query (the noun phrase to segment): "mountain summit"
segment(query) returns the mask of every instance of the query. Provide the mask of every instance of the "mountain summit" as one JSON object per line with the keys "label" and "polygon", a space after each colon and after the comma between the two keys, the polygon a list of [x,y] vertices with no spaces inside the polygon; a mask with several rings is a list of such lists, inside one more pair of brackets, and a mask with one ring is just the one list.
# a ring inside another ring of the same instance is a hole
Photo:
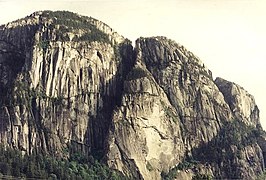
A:
{"label": "mountain summit", "polygon": [[[265,134],[260,125],[259,110],[252,95],[235,83],[219,78],[214,80],[211,72],[199,58],[179,44],[165,37],[138,38],[133,49],[130,41],[117,33],[101,21],[66,11],[41,11],[19,20],[0,26],[0,141],[4,149],[14,149],[26,156],[39,154],[51,156],[58,160],[69,159],[77,154],[85,159],[94,158],[127,178],[136,179],[198,179],[202,178],[229,179],[255,179],[263,174],[265,169],[266,151]],[[4,172],[0,163],[0,171]]]}

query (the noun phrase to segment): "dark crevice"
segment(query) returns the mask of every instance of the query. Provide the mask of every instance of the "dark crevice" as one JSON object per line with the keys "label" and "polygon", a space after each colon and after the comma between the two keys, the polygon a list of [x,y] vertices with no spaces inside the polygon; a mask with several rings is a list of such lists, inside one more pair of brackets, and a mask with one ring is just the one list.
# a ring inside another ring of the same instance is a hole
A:
{"label": "dark crevice", "polygon": [[[128,73],[133,66],[135,62],[135,54],[132,45],[126,42],[120,44],[116,47],[114,47],[116,61],[120,62],[119,63],[117,72],[112,79],[111,79],[104,85],[104,80],[102,79],[101,85],[106,87],[103,88],[98,97],[102,99],[103,103],[102,108],[97,107],[98,111],[96,117],[90,116],[87,135],[89,139],[87,143],[91,145],[91,152],[93,156],[97,159],[101,159],[105,156],[106,141],[112,121],[112,117],[115,107],[121,105],[122,96],[123,92],[124,81]],[[108,89],[113,90],[109,95],[104,92],[103,89]],[[92,70],[88,69],[90,75]]]}
{"label": "dark crevice", "polygon": [[97,50],[97,55],[102,62],[103,59],[102,54],[98,51]]}

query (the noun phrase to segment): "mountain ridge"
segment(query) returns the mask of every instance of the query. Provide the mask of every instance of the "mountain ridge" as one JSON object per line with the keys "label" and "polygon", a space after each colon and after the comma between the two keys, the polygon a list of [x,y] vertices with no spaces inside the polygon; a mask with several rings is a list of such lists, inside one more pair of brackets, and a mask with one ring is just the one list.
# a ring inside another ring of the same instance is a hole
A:
{"label": "mountain ridge", "polygon": [[64,11],[44,11],[34,13],[26,18],[1,26],[0,33],[0,92],[1,142],[4,146],[20,150],[26,154],[39,153],[50,154],[60,158],[67,158],[78,152],[85,156],[94,156],[106,163],[111,169],[115,169],[129,177],[140,179],[159,179],[163,178],[190,179],[202,177],[254,179],[265,171],[265,135],[259,121],[259,110],[252,95],[236,84],[221,78],[213,80],[212,73],[199,58],[174,41],[162,36],[137,39],[134,48],[129,40],[118,34],[105,24],[95,19]]}

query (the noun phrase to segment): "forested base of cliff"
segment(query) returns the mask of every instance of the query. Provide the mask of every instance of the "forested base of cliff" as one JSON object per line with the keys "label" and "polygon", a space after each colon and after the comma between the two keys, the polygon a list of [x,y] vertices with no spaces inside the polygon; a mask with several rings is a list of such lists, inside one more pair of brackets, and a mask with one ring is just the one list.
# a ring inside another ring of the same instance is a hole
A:
{"label": "forested base of cliff", "polygon": [[74,154],[67,159],[61,159],[48,155],[44,155],[40,153],[34,153],[30,155],[23,155],[20,151],[9,148],[5,148],[2,146],[0,146],[0,179],[4,178],[11,179],[15,177],[15,179],[21,178],[22,179],[81,179],[114,179],[112,180],[121,179],[129,179],[117,171],[112,170],[91,156],[87,157],[77,153]]}

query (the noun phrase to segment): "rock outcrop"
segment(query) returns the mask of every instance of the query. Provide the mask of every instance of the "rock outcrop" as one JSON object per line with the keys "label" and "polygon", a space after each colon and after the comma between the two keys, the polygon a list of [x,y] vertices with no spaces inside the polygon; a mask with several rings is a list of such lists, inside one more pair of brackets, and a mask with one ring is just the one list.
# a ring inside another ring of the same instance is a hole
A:
{"label": "rock outcrop", "polygon": [[[191,172],[190,178],[196,174],[192,173],[203,171],[211,176],[215,176],[221,178],[253,178],[256,172],[262,172],[264,167],[263,162],[262,151],[256,142],[241,149],[237,147],[231,147],[235,150],[229,149],[223,149],[227,152],[234,154],[237,149],[246,155],[238,165],[246,167],[250,166],[245,162],[252,156],[259,165],[250,169],[251,172],[242,174],[240,173],[235,176],[221,173],[219,166],[233,166],[231,162],[216,162],[206,161],[205,156],[199,159],[202,149],[208,148],[212,149],[219,148],[220,144],[215,140],[225,138],[223,133],[228,126],[235,123],[235,121],[245,122],[247,126],[258,127],[259,123],[258,109],[253,98],[242,88],[232,83],[218,78],[214,82],[211,73],[199,59],[183,47],[168,39],[163,37],[155,37],[153,38],[141,38],[136,41],[136,49],[137,57],[135,66],[129,74],[124,84],[124,89],[121,106],[116,109],[113,118],[113,123],[110,130],[108,158],[108,164],[122,171],[132,173],[132,165],[135,174],[145,179],[161,179],[160,172],[166,172],[174,166],[192,160],[190,159],[198,160],[197,165],[193,165],[194,171]],[[228,87],[223,88],[223,81],[235,87],[237,92],[231,91]],[[236,99],[237,95],[241,97],[243,102],[236,101],[232,102],[231,99]],[[238,131],[238,129],[230,129],[233,131]],[[132,142],[135,146],[129,146]],[[203,154],[209,154],[205,150]],[[239,107],[236,112],[235,107]],[[189,173],[189,168],[185,170]],[[240,132],[239,136],[243,136]],[[223,143],[228,144],[224,140]],[[235,169],[231,171],[239,171]],[[210,158],[217,158],[214,156]]]}
{"label": "rock outcrop", "polygon": [[139,38],[134,50],[130,41],[121,36],[105,24],[95,19],[64,11],[60,12],[45,11],[35,13],[25,18],[0,26],[0,143],[29,154],[33,152],[47,153],[66,158],[72,153],[79,152],[87,156],[92,155],[106,162],[108,166],[121,172],[126,175],[135,179],[160,179],[166,177],[188,179],[204,177],[253,179],[264,171],[266,150],[265,134],[260,125],[258,108],[253,97],[241,87],[231,82],[218,78],[214,81],[210,70],[192,53],[173,41],[163,37]]}
{"label": "rock outcrop", "polygon": [[260,124],[259,119],[259,110],[255,102],[254,97],[241,87],[237,85],[236,84],[225,80],[221,78],[216,78],[215,82],[219,89],[223,94],[225,98],[225,100],[228,104],[229,105],[231,110],[236,118],[244,122],[245,124],[257,127],[259,128]]}

